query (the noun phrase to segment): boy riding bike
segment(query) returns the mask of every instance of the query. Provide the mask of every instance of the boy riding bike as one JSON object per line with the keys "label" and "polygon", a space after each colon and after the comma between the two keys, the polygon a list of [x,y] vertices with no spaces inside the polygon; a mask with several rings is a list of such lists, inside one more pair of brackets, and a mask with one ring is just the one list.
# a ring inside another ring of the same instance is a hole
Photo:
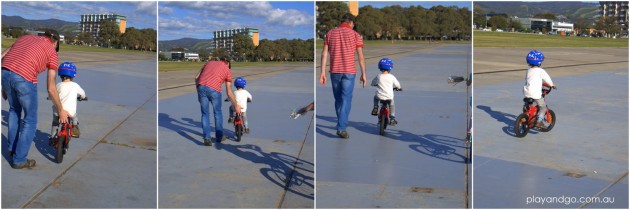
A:
{"label": "boy riding bike", "polygon": [[[244,89],[246,85],[246,81],[243,77],[239,77],[235,79],[234,84],[237,89],[234,93],[237,103],[241,108],[241,120],[242,118],[244,129],[245,127],[244,133],[249,133],[250,129],[249,128],[247,119],[246,115],[247,103],[252,101],[252,96],[248,91]],[[228,122],[228,123],[232,123],[234,122],[235,112],[233,105],[231,105],[229,109],[230,115]]]}
{"label": "boy riding bike", "polygon": [[398,123],[395,119],[394,93],[394,89],[401,89],[401,85],[394,75],[389,72],[393,69],[393,60],[386,58],[382,58],[379,62],[378,67],[382,74],[377,75],[372,81],[371,86],[376,86],[377,90],[374,97],[374,107],[371,114],[375,116],[378,114],[378,105],[380,100],[391,100],[390,105],[390,120],[389,124],[394,125]]}
{"label": "boy riding bike", "polygon": [[[58,91],[59,97],[64,109],[68,112],[70,117],[72,118],[72,122],[68,122],[73,124],[72,137],[79,138],[80,134],[78,123],[79,125],[78,119],[76,115],[77,105],[77,97],[80,97],[81,99],[85,99],[86,95],[83,89],[77,83],[73,82],[73,79],[76,75],[77,70],[75,65],[71,62],[64,62],[59,66],[58,71],[58,75],[62,81],[57,84],[56,87]],[[55,107],[53,105],[53,119],[52,123],[51,134],[55,131],[55,128],[59,126],[59,116],[57,112]]]}
{"label": "boy riding bike", "polygon": [[536,50],[532,50],[527,54],[526,60],[530,68],[528,70],[526,76],[526,82],[523,88],[523,93],[526,98],[530,98],[534,100],[537,104],[539,108],[538,114],[539,113],[537,122],[536,127],[545,128],[543,121],[547,108],[544,100],[542,97],[542,93],[543,83],[548,85],[555,89],[556,87],[553,83],[550,77],[545,70],[540,67],[545,58],[542,52]]}

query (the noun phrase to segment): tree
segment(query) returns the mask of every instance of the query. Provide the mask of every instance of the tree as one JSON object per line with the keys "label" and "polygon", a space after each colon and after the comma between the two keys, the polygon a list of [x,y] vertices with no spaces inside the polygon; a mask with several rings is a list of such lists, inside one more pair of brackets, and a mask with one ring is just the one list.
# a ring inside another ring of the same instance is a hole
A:
{"label": "tree", "polygon": [[233,41],[234,39],[234,44],[233,51],[234,55],[241,59],[245,61],[253,54],[254,49],[254,45],[252,40],[253,39],[249,37],[249,35],[244,34],[241,34],[234,36]]}
{"label": "tree", "polygon": [[503,29],[507,27],[508,27],[508,23],[505,17],[501,16],[492,16],[488,21],[488,26],[494,27],[493,28],[493,30],[499,29]]}
{"label": "tree", "polygon": [[212,56],[216,58],[226,57],[229,56],[229,53],[227,49],[225,48],[215,48],[212,53]]}
{"label": "tree", "polygon": [[360,34],[365,35],[367,40],[374,39],[378,39],[382,35],[382,31],[381,24],[383,17],[383,13],[378,9],[373,8],[370,4],[359,9],[359,15],[356,19],[356,31]]}
{"label": "tree", "polygon": [[101,21],[100,31],[98,33],[98,40],[100,44],[101,45],[109,48],[113,46],[119,42],[119,38],[121,34],[119,28],[119,27],[115,22],[107,20],[102,20],[104,21]]}
{"label": "tree", "polygon": [[94,44],[95,42],[95,41],[90,33],[86,32],[81,32],[77,37],[77,39],[80,45],[88,45],[90,46]]}
{"label": "tree", "polygon": [[519,20],[515,19],[510,19],[509,28],[511,28],[516,31],[523,31],[524,29],[524,27],[523,27],[521,22]]}
{"label": "tree", "polygon": [[328,31],[336,27],[341,23],[341,19],[344,14],[349,12],[348,10],[348,6],[342,2],[330,2],[327,1],[323,2],[317,2],[317,9],[319,12],[319,16],[318,16],[316,28],[318,37],[323,39]]}
{"label": "tree", "polygon": [[478,7],[474,7],[474,17],[473,22],[476,26],[480,28],[484,28],[488,26],[486,24],[487,22],[486,17],[486,13],[480,8]]}
{"label": "tree", "polygon": [[142,50],[151,51],[157,51],[157,31],[153,29],[149,28],[145,29],[140,30],[140,31],[142,35],[140,40],[141,42],[141,48]]}
{"label": "tree", "polygon": [[187,50],[186,49],[181,47],[174,47],[176,48],[171,48],[171,51],[179,51],[183,52]]}
{"label": "tree", "polygon": [[541,13],[534,15],[534,18],[538,18],[554,20],[556,19],[556,15],[552,13],[548,12],[544,13]]}
{"label": "tree", "polygon": [[21,37],[21,36],[26,34],[26,33],[23,29],[19,28],[14,28],[9,31],[9,36],[13,38],[17,38]]}
{"label": "tree", "polygon": [[9,31],[9,27],[5,24],[1,24],[1,28],[3,35],[7,36]]}
{"label": "tree", "polygon": [[141,43],[144,38],[142,32],[139,31],[132,27],[131,28],[127,28],[125,33],[122,35],[120,40],[121,48],[135,50],[139,50],[141,47]]}
{"label": "tree", "polygon": [[597,21],[595,25],[596,30],[601,30],[605,31],[605,36],[611,38],[614,36],[619,35],[621,32],[621,26],[619,25],[614,17],[600,17]]}

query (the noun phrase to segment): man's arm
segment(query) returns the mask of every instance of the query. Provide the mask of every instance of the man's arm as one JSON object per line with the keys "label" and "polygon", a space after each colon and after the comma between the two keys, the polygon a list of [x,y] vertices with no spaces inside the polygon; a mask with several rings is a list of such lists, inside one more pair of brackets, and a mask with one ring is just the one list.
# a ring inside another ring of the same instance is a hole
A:
{"label": "man's arm", "polygon": [[68,119],[69,115],[67,111],[63,109],[63,107],[60,101],[58,93],[55,85],[56,71],[51,69],[48,69],[47,82],[47,88],[49,96],[56,108],[59,115],[59,122],[62,123],[68,123]]}
{"label": "man's arm", "polygon": [[360,68],[361,68],[361,77],[360,79],[363,85],[363,87],[365,87],[367,82],[366,75],[365,61],[364,56],[362,49],[363,48],[357,48],[357,50]]}
{"label": "man's arm", "polygon": [[325,73],[327,63],[328,55],[328,45],[324,45],[321,55],[321,64],[320,69],[321,67],[320,78],[320,84],[325,85],[326,81],[326,71]]}
{"label": "man's arm", "polygon": [[228,98],[234,107],[236,113],[241,114],[241,108],[236,101],[235,97],[231,88],[231,82],[225,82],[226,89]]}
{"label": "man's arm", "polygon": [[2,52],[1,57],[2,55],[2,58],[9,52],[12,46],[8,48],[3,51]]}

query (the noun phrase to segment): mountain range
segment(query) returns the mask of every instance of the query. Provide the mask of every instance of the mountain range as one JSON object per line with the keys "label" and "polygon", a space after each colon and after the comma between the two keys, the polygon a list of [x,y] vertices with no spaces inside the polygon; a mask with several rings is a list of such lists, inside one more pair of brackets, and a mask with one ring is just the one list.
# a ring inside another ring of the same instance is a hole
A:
{"label": "mountain range", "polygon": [[595,20],[599,15],[599,6],[597,2],[589,3],[591,2],[474,2],[474,9],[480,9],[487,13],[505,13],[510,16],[527,17],[531,17],[537,14],[542,13],[551,12],[557,16],[562,15],[566,17],[570,21],[575,21],[579,16],[588,20]]}
{"label": "mountain range", "polygon": [[189,50],[190,51],[198,51],[204,49],[208,50],[211,45],[212,39],[206,39],[184,38],[180,38],[182,39],[159,41],[158,43],[158,47],[163,51],[169,50],[173,48],[185,48]]}
{"label": "mountain range", "polygon": [[31,30],[35,30],[39,28],[47,28],[54,29],[58,31],[63,34],[65,32],[70,32],[74,30],[79,30],[79,22],[70,22],[57,19],[35,20],[31,20],[23,18],[20,16],[10,16],[2,15],[2,24],[12,27],[18,27]]}

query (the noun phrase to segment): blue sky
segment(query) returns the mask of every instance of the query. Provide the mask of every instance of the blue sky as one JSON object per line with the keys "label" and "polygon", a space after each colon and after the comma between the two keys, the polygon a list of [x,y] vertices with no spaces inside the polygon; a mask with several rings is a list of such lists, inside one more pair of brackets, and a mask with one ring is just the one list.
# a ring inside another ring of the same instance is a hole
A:
{"label": "blue sky", "polygon": [[121,2],[63,2],[41,1],[28,1],[10,2],[2,1],[2,15],[15,16],[20,16],[26,19],[37,20],[51,19],[51,18],[74,22],[80,22],[80,14],[113,13],[123,15],[127,17],[127,27],[144,28],[157,28],[157,20],[156,16],[157,10],[155,1]]}
{"label": "blue sky", "polygon": [[365,6],[366,5],[370,5],[376,8],[380,8],[388,6],[397,5],[399,5],[403,7],[416,6],[421,6],[428,9],[429,8],[440,5],[445,6],[457,6],[461,8],[464,7],[468,7],[469,10],[472,10],[472,2],[467,2],[445,1],[440,2],[432,1],[417,2],[412,1],[398,2],[394,1],[386,2],[377,2],[363,1],[359,1],[359,7]]}
{"label": "blue sky", "polygon": [[159,40],[171,40],[185,38],[212,39],[212,31],[228,29],[247,27],[259,29],[260,39],[269,39],[273,40],[283,38],[291,39],[295,38],[306,39],[313,38],[314,18],[314,2],[273,2],[251,1],[223,2],[211,2],[207,1],[201,2],[168,2],[160,1],[158,6],[159,8]]}

